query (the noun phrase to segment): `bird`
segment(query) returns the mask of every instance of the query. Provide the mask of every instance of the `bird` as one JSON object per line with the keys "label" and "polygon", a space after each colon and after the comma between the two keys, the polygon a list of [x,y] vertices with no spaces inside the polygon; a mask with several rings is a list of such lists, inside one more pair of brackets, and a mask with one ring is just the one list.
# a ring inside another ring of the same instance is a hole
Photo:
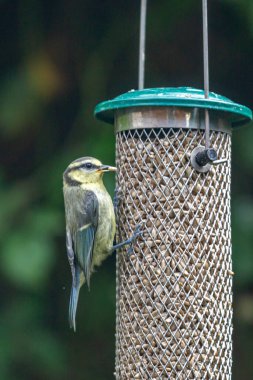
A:
{"label": "bird", "polygon": [[66,245],[68,260],[70,265],[72,276],[72,286],[70,295],[69,310],[69,323],[71,328],[76,332],[76,315],[79,292],[82,285],[86,282],[90,289],[90,279],[95,267],[100,265],[112,252],[126,244],[131,244],[140,233],[140,228],[138,225],[136,230],[131,238],[118,244],[113,245],[116,230],[116,223],[114,207],[112,200],[103,183],[103,174],[106,172],[116,172],[116,168],[112,166],[102,164],[98,159],[91,157],[83,157],[71,162],[63,174],[63,191],[65,208],[66,230]]}

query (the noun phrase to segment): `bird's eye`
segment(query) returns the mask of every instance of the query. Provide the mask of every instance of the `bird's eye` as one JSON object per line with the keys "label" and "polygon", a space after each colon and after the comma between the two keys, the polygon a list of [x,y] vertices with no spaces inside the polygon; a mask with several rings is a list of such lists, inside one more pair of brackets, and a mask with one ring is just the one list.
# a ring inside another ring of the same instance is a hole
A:
{"label": "bird's eye", "polygon": [[84,168],[88,169],[92,169],[93,167],[92,163],[88,162],[84,164]]}

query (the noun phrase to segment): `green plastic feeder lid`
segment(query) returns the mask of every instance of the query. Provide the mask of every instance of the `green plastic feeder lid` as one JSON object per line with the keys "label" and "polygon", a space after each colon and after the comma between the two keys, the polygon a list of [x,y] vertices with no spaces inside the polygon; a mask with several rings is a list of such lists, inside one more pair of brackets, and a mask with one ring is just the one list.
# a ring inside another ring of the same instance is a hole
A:
{"label": "green plastic feeder lid", "polygon": [[246,123],[252,120],[252,111],[248,108],[234,102],[227,98],[212,92],[209,93],[209,98],[206,98],[203,90],[196,89],[188,87],[180,87],[176,88],[155,88],[139,90],[132,90],[117,97],[111,100],[100,103],[95,107],[95,116],[99,119],[108,123],[113,123],[115,111],[120,109],[124,109],[132,107],[170,107],[168,106],[199,108],[207,108],[214,111],[222,111],[226,112],[233,126],[238,126]]}

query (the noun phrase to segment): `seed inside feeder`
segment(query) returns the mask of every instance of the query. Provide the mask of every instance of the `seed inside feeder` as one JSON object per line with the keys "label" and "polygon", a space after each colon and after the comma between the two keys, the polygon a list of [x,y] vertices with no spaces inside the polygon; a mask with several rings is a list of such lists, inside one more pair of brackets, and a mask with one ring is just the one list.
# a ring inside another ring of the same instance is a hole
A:
{"label": "seed inside feeder", "polygon": [[[124,250],[117,255],[118,267],[118,284],[117,337],[116,380],[141,379],[231,379],[232,282],[230,227],[230,165],[219,165],[207,173],[197,173],[190,165],[189,153],[198,145],[204,145],[204,131],[173,129],[161,131],[141,129],[117,133],[117,148],[118,186],[122,191],[123,196],[119,206],[118,215],[119,231],[123,239],[130,235],[138,223],[143,223],[144,239],[138,238],[133,254],[129,257]],[[230,163],[230,134],[211,131],[211,143],[221,157],[225,151]]]}

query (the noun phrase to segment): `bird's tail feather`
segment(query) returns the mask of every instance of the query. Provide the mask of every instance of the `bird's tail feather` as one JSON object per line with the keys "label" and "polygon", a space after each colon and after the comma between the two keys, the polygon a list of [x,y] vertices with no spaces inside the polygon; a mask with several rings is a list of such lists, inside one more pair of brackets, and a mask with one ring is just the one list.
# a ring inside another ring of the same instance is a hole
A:
{"label": "bird's tail feather", "polygon": [[76,313],[78,300],[80,288],[80,285],[75,286],[77,285],[72,284],[69,307],[69,320],[70,328],[73,328],[74,331],[76,331]]}

